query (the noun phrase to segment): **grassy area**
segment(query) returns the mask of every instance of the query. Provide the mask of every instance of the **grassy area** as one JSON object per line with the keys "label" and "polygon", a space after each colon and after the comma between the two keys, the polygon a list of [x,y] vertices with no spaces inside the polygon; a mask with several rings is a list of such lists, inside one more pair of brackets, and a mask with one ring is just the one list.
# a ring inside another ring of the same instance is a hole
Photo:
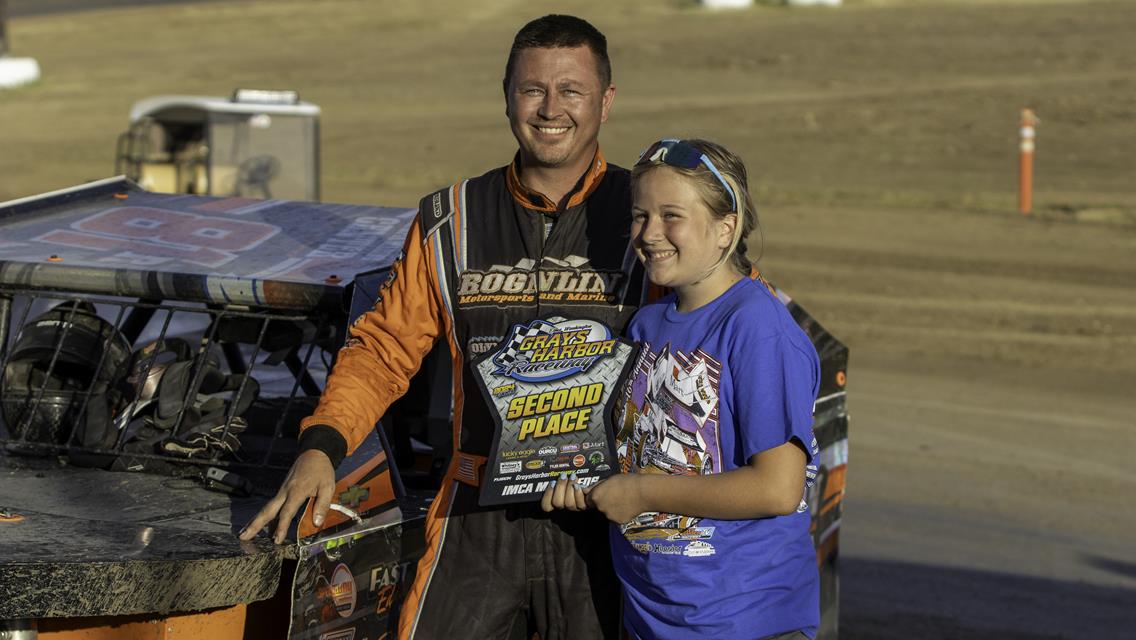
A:
{"label": "grassy area", "polygon": [[0,201],[112,174],[115,135],[125,128],[130,103],[145,96],[166,93],[227,95],[236,86],[292,88],[323,107],[324,199],[407,205],[432,188],[508,160],[514,145],[505,124],[499,80],[511,35],[523,21],[548,11],[570,11],[589,18],[610,36],[618,95],[603,141],[610,159],[627,165],[644,144],[667,133],[719,139],[740,152],[753,168],[766,202],[1012,211],[1015,201],[1018,109],[1030,105],[1040,114],[1035,201],[1041,211],[1136,210],[1131,141],[1136,133],[1135,16],[1127,2],[956,2],[863,0],[838,9],[759,6],[743,11],[704,11],[691,2],[665,0],[619,3],[594,1],[465,3],[449,0],[410,3],[337,0],[212,2],[12,19],[13,54],[37,57],[44,79],[35,86],[0,94]]}

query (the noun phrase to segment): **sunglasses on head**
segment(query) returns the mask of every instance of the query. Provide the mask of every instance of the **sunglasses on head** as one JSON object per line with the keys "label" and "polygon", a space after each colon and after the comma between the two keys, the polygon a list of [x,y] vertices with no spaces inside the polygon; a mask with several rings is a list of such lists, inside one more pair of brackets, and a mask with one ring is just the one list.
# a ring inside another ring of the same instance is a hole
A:
{"label": "sunglasses on head", "polygon": [[703,152],[696,147],[682,140],[676,139],[662,139],[648,147],[640,156],[635,165],[656,162],[660,162],[676,168],[693,169],[701,165],[706,167],[717,179],[725,189],[731,200],[731,212],[737,213],[738,209],[736,196],[732,188],[712,162]]}

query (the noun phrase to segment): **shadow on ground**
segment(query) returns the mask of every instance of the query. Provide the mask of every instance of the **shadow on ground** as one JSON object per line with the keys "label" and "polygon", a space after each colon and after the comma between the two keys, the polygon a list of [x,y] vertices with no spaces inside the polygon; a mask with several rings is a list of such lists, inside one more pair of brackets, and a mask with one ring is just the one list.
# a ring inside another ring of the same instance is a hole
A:
{"label": "shadow on ground", "polygon": [[[840,640],[881,640],[918,638],[926,640],[1032,639],[1131,638],[1136,630],[1136,613],[1131,605],[1136,601],[1136,588],[1110,587],[984,571],[846,557],[841,559],[841,601]],[[1131,576],[1131,565],[1116,566],[1118,575]],[[1098,563],[1115,563],[1097,558]]]}

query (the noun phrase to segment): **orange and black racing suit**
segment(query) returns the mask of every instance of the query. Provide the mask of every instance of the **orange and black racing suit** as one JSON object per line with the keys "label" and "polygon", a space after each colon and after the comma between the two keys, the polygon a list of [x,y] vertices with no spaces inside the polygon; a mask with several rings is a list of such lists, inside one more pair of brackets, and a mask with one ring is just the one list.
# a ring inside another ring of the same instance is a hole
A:
{"label": "orange and black racing suit", "polygon": [[426,520],[426,548],[400,618],[399,638],[505,638],[516,624],[538,632],[542,640],[618,637],[620,599],[618,583],[612,571],[606,522],[598,511],[542,513],[537,503],[485,508],[478,506],[478,485],[494,432],[494,421],[472,376],[471,362],[501,340],[513,324],[551,315],[596,318],[620,333],[646,294],[642,270],[630,244],[629,172],[609,164],[598,151],[590,168],[559,206],[520,185],[517,161],[423,198],[405,245],[403,258],[396,264],[375,308],[355,321],[314,415],[304,421],[300,449],[320,448],[337,463],[366,437],[390,403],[403,394],[425,355],[440,337],[448,342],[454,365],[454,456]]}

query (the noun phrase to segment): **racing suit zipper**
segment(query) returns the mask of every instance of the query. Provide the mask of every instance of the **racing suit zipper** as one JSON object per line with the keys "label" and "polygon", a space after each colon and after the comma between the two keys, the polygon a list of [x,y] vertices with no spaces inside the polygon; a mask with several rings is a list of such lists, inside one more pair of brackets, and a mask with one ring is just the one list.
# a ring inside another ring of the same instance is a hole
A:
{"label": "racing suit zipper", "polygon": [[557,225],[558,219],[562,211],[558,210],[556,213],[540,212],[541,219],[541,223],[538,231],[541,238],[539,245],[539,255],[535,265],[536,271],[535,281],[536,287],[535,299],[536,305],[536,317],[543,317],[542,308],[542,271],[546,248]]}

